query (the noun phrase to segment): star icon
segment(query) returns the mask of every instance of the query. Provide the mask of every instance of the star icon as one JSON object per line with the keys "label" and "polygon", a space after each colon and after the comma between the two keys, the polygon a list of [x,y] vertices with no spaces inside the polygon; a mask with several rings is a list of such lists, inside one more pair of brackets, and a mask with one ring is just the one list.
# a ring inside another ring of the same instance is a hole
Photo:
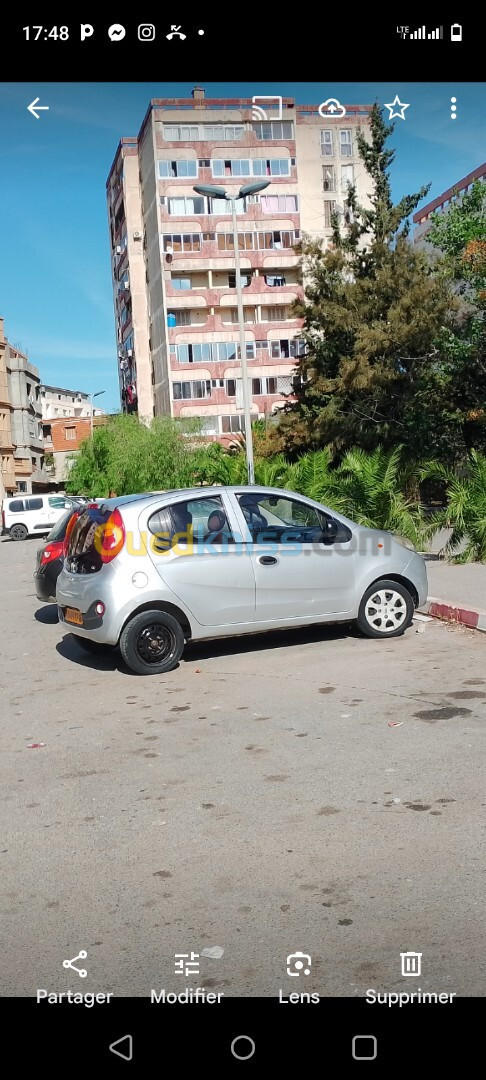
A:
{"label": "star icon", "polygon": [[397,118],[405,120],[404,110],[410,107],[410,104],[405,104],[400,101],[398,95],[395,95],[394,101],[389,104],[385,104],[385,106],[389,111],[389,119]]}

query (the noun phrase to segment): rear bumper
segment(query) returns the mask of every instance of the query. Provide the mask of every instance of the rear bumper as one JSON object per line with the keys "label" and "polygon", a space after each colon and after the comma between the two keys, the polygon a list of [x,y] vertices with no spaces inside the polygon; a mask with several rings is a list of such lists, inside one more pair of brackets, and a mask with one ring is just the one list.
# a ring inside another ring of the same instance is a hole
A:
{"label": "rear bumper", "polygon": [[[68,630],[82,637],[86,637],[103,644],[116,645],[124,619],[123,610],[126,599],[126,583],[123,575],[118,574],[112,565],[106,565],[99,571],[89,575],[73,574],[63,568],[58,579],[56,593],[59,621]],[[66,608],[72,608],[81,612],[83,616],[83,626],[66,621],[65,616]],[[95,604],[100,601],[104,603],[105,611],[103,617],[96,613]]]}
{"label": "rear bumper", "polygon": [[62,564],[61,560],[55,560],[51,563],[37,568],[34,574],[34,581],[36,596],[41,602],[56,602],[56,582],[62,568]]}

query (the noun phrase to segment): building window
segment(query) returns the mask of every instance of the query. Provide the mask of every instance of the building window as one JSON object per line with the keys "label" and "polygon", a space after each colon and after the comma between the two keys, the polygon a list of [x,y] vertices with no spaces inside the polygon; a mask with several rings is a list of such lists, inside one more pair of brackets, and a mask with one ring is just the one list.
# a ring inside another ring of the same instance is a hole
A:
{"label": "building window", "polygon": [[[240,344],[225,342],[182,344],[171,346],[171,354],[181,363],[205,364],[209,362],[234,361],[240,358]],[[247,359],[255,359],[255,342],[246,342]]]}
{"label": "building window", "polygon": [[198,164],[196,160],[183,160],[172,161],[164,160],[159,160],[158,165],[158,174],[160,179],[179,177],[197,178],[198,174]]}
{"label": "building window", "polygon": [[172,142],[179,141],[193,142],[204,141],[217,141],[222,140],[231,142],[240,140],[244,133],[244,125],[214,124],[202,124],[196,125],[192,124],[168,124],[164,123],[162,126],[164,140]]}
{"label": "building window", "polygon": [[[26,492],[27,490],[27,483],[24,481],[17,481],[17,490],[20,492]],[[10,504],[10,510],[13,511],[13,504]],[[23,503],[20,503],[22,509],[23,511]]]}
{"label": "building window", "polygon": [[224,389],[225,385],[225,380],[223,379],[213,379],[211,382],[212,389]]}
{"label": "building window", "polygon": [[246,159],[233,159],[229,160],[221,159],[213,159],[211,163],[213,176],[217,177],[238,176],[250,176],[252,173],[250,160]]}
{"label": "building window", "polygon": [[280,359],[281,358],[286,359],[305,355],[305,342],[300,339],[281,339],[269,342],[270,346],[270,354],[272,358]]}
{"label": "building window", "polygon": [[221,140],[228,141],[239,141],[243,136],[245,130],[243,125],[237,125],[217,124],[213,125],[205,124],[201,124],[199,128],[199,137],[201,141],[217,141]]}
{"label": "building window", "polygon": [[197,141],[199,133],[197,125],[176,125],[162,124],[164,141]]}
{"label": "building window", "polygon": [[354,181],[354,167],[351,163],[347,165],[341,165],[341,188],[342,192],[346,193],[348,189],[349,185],[352,185]]}
{"label": "building window", "polygon": [[168,325],[178,326],[191,325],[191,312],[187,310],[181,310],[174,312],[168,312]]}
{"label": "building window", "polygon": [[[220,310],[222,321],[226,323],[238,324],[238,308],[222,308]],[[254,324],[255,318],[255,312],[253,308],[245,307],[244,310],[244,323],[250,325]]]}
{"label": "building window", "polygon": [[206,199],[201,196],[183,196],[181,197],[169,197],[167,201],[168,214],[176,216],[194,216],[206,214]]}
{"label": "building window", "polygon": [[191,289],[191,280],[189,276],[182,276],[172,275],[170,280],[173,287],[178,290],[186,290],[186,291]]}
{"label": "building window", "polygon": [[253,130],[258,140],[267,141],[279,139],[284,140],[292,140],[294,136],[293,133],[293,123],[285,121],[273,121],[253,124]]}
{"label": "building window", "polygon": [[64,430],[65,430],[65,436],[66,440],[75,440],[76,435],[76,431],[75,426],[66,426]]}
{"label": "building window", "polygon": [[213,176],[219,178],[230,177],[267,176],[290,176],[290,158],[258,159],[213,159],[211,163]]}
{"label": "building window", "polygon": [[[246,273],[244,274],[240,274],[240,281],[242,288],[246,288],[250,285],[251,281],[251,273]],[[228,288],[236,288],[236,273],[228,273]]]}
{"label": "building window", "polygon": [[277,394],[277,377],[267,377],[267,395],[273,395]]}
{"label": "building window", "polygon": [[285,321],[287,317],[287,310],[284,306],[280,307],[274,306],[262,308],[262,322],[278,322]]}
{"label": "building window", "polygon": [[351,129],[340,130],[340,153],[341,157],[352,157],[352,134]]}
{"label": "building window", "polygon": [[164,252],[172,254],[177,252],[200,251],[201,247],[201,235],[197,234],[163,234],[163,242]]}
{"label": "building window", "polygon": [[262,393],[262,379],[258,378],[252,378],[252,395],[256,396],[260,396]]}
{"label": "building window", "polygon": [[[217,236],[219,250],[225,250],[234,251],[234,239],[232,233],[218,233]],[[239,250],[249,250],[253,249],[253,234],[249,232],[245,233],[238,233],[238,246]]]}
{"label": "building window", "polygon": [[279,231],[267,232],[260,231],[256,233],[257,240],[259,249],[279,250],[293,247],[300,237],[300,231]]}
{"label": "building window", "polygon": [[218,434],[218,416],[212,416],[202,420],[200,430],[202,435],[214,435]]}
{"label": "building window", "polygon": [[329,229],[332,225],[332,216],[335,212],[336,202],[333,200],[324,200],[324,226]]}
{"label": "building window", "polygon": [[321,130],[320,134],[321,152],[321,156],[333,156],[334,152],[333,139],[333,134],[332,130]]}
{"label": "building window", "polygon": [[335,169],[333,165],[327,165],[322,167],[323,175],[323,187],[324,191],[336,191],[335,178]]}
{"label": "building window", "polygon": [[285,212],[294,213],[298,211],[297,196],[291,195],[261,195],[261,205],[263,213],[280,213]]}
{"label": "building window", "polygon": [[227,416],[221,416],[221,431],[224,433],[237,433],[245,430],[244,417],[238,414]]}
{"label": "building window", "polygon": [[277,158],[273,159],[253,159],[252,163],[253,167],[253,175],[260,176],[290,176],[290,158],[285,158],[281,159]]}
{"label": "building window", "polygon": [[[208,214],[213,215],[228,216],[232,213],[229,201],[225,199],[209,198],[208,201]],[[241,199],[235,200],[236,214],[244,214],[246,211],[246,199]]]}
{"label": "building window", "polygon": [[236,379],[227,379],[226,382],[226,390],[227,396],[232,397],[236,396]]}
{"label": "building window", "polygon": [[286,280],[284,276],[280,274],[266,274],[265,277],[265,281],[268,286],[273,287],[280,287],[285,286]]}
{"label": "building window", "polygon": [[197,399],[211,397],[211,380],[190,380],[192,381],[173,382],[173,394],[174,400],[187,399]]}

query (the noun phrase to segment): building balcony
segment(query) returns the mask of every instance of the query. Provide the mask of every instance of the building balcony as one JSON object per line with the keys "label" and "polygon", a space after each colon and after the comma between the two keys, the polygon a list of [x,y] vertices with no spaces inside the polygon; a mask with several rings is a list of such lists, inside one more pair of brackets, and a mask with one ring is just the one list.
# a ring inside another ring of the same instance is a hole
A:
{"label": "building balcony", "polygon": [[16,476],[23,476],[30,477],[32,473],[32,464],[30,459],[14,458],[14,470]]}

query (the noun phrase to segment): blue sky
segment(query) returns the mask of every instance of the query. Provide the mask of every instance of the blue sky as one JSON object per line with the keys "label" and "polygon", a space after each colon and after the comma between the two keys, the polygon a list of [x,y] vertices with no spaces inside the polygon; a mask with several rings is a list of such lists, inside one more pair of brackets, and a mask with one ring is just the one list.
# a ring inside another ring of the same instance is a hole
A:
{"label": "blue sky", "polygon": [[[107,391],[97,404],[111,411],[119,407],[107,218],[105,199],[105,182],[120,136],[138,134],[150,97],[188,97],[194,83],[3,84],[0,99],[0,144],[3,152],[0,173],[0,310],[9,339],[26,350],[46,382],[88,392]],[[486,84],[362,83],[203,83],[208,97],[277,94],[294,97],[298,103],[318,104],[331,96],[349,104],[393,101],[397,92],[402,102],[411,103],[404,121],[397,120],[391,143],[397,150],[392,172],[393,192],[396,199],[431,181],[430,199],[481,164],[486,158]],[[51,108],[36,121],[26,109],[35,96]],[[450,120],[450,96],[457,97],[457,120]]]}

